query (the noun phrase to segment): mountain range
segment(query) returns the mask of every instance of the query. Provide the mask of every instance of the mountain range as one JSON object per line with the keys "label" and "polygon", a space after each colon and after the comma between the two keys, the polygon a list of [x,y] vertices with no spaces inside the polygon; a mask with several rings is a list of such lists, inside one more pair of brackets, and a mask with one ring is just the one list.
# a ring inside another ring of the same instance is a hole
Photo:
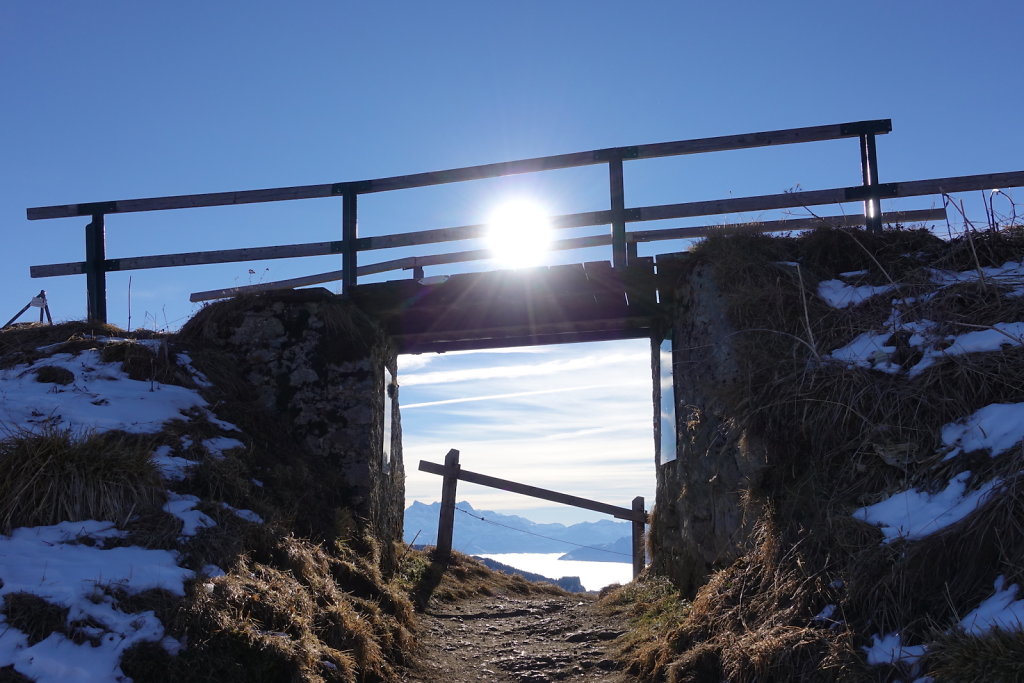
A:
{"label": "mountain range", "polygon": [[[454,549],[467,554],[498,553],[543,553],[570,552],[574,544],[582,546],[602,546],[614,544],[624,538],[628,539],[631,533],[630,522],[605,520],[565,525],[558,523],[537,523],[523,517],[475,509],[465,500],[456,504],[453,544]],[[408,543],[436,545],[440,502],[428,504],[415,502],[405,510],[404,540]],[[595,553],[595,560],[599,556],[617,561],[630,561],[607,553]]]}

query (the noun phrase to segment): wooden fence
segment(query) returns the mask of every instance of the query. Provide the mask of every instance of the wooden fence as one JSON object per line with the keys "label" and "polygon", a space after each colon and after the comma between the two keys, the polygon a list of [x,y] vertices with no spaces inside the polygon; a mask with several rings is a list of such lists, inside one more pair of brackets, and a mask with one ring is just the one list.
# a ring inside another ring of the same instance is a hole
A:
{"label": "wooden fence", "polygon": [[[891,120],[884,119],[612,148],[370,180],[282,188],[111,201],[29,208],[26,213],[29,220],[90,216],[85,232],[86,261],[35,266],[30,269],[32,277],[86,274],[89,318],[106,321],[106,273],[125,270],[341,254],[342,270],[262,286],[281,288],[294,287],[340,279],[346,292],[356,285],[360,275],[407,269],[421,272],[422,266],[482,259],[482,250],[425,256],[414,256],[361,265],[358,256],[363,252],[479,238],[485,233],[486,225],[471,225],[359,238],[357,208],[359,195],[510,175],[601,164],[608,167],[610,209],[557,216],[552,219],[553,227],[564,228],[610,225],[609,235],[563,240],[557,248],[571,249],[611,244],[613,266],[623,268],[636,256],[636,243],[705,235],[721,226],[626,232],[626,225],[635,222],[859,202],[863,203],[864,215],[823,219],[864,225],[877,231],[884,222],[933,220],[945,214],[940,209],[882,215],[881,199],[1024,185],[1024,172],[977,175],[898,183],[879,183],[875,137],[892,131]],[[828,140],[858,137],[863,184],[859,186],[654,206],[628,207],[624,203],[624,161]],[[105,257],[105,216],[112,214],[317,198],[340,197],[342,201],[341,239],[322,242],[113,259]],[[247,289],[241,288],[194,294],[193,300],[230,295]],[[802,229],[783,220],[764,225],[767,230]]]}
{"label": "wooden fence", "polygon": [[452,549],[457,484],[459,480],[607,514],[632,522],[632,551],[633,577],[638,576],[645,566],[644,532],[648,519],[643,497],[637,497],[633,499],[631,508],[625,508],[469,471],[462,469],[459,463],[460,451],[453,449],[446,454],[444,465],[420,460],[419,470],[443,476],[441,505],[436,548],[438,560],[447,561]]}

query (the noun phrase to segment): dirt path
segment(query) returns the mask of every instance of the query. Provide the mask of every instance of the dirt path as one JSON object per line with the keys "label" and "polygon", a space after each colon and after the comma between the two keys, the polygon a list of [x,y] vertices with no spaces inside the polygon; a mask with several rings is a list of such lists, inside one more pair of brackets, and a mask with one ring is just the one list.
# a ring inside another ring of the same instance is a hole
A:
{"label": "dirt path", "polygon": [[482,681],[536,683],[552,681],[600,681],[610,683],[631,683],[635,679],[620,671],[610,652],[612,641],[624,631],[624,625],[598,611],[591,596],[481,597],[456,603],[433,606],[420,616],[419,640],[422,647],[422,660],[416,668],[407,672],[403,680],[411,682],[476,683]]}

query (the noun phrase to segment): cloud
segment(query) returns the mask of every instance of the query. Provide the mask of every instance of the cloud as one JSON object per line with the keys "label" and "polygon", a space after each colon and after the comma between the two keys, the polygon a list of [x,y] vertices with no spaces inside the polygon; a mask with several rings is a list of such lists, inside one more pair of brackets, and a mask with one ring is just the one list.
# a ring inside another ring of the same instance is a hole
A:
{"label": "cloud", "polygon": [[402,410],[470,402],[498,400],[502,399],[517,398],[539,395],[589,390],[617,386],[613,384],[599,384],[574,387],[542,389],[509,393],[447,399],[406,405],[402,405]]}
{"label": "cloud", "polygon": [[613,367],[620,364],[643,361],[649,364],[650,359],[647,353],[634,353],[632,354],[592,354],[577,358],[553,360],[541,363],[525,363],[495,366],[480,366],[461,369],[407,374],[401,381],[402,386],[434,385],[461,382],[500,379],[521,379],[531,377],[545,376],[549,377],[560,373],[604,367]]}
{"label": "cloud", "polygon": [[421,354],[405,354],[398,357],[399,373],[415,372],[427,366],[437,359],[456,356],[473,355],[479,356],[500,354],[504,355],[527,354],[537,354],[544,353],[543,349],[536,347],[520,347],[516,348],[490,349],[455,351],[449,351],[442,354],[425,353]]}

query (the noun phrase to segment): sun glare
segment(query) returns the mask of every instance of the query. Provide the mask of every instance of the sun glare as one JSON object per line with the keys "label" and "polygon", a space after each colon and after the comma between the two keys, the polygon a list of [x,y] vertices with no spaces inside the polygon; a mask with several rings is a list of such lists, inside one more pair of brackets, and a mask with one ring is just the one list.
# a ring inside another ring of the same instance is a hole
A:
{"label": "sun glare", "polygon": [[548,214],[536,203],[526,200],[515,200],[502,205],[493,212],[488,223],[486,242],[496,261],[502,266],[512,268],[520,268],[539,265],[549,251],[552,238],[552,230]]}

